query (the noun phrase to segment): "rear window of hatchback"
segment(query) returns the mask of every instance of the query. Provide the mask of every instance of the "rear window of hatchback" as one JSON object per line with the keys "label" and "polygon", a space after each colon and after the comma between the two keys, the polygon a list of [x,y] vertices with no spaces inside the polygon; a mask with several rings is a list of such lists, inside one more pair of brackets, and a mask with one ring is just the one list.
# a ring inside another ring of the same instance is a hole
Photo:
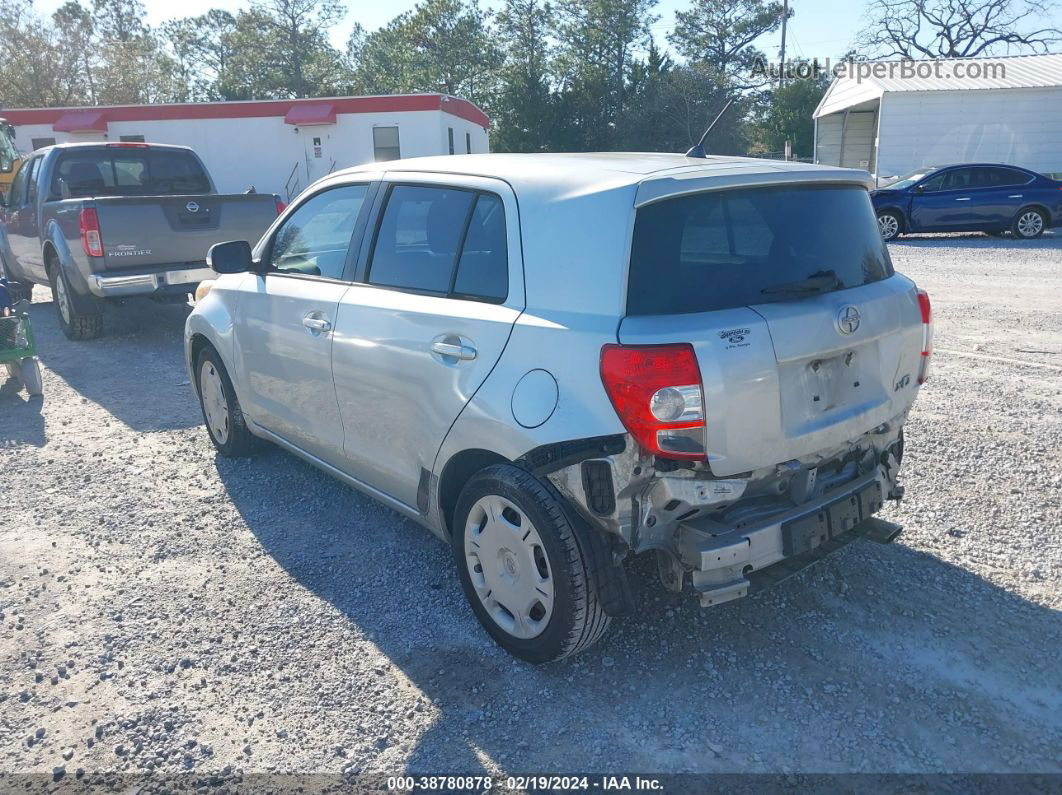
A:
{"label": "rear window of hatchback", "polygon": [[799,298],[824,290],[788,290],[784,288],[806,280],[829,283],[828,290],[846,289],[885,279],[894,273],[886,244],[882,240],[867,191],[858,185],[797,185],[706,192],[666,199],[644,206],[637,211],[629,272],[627,314],[654,315],[697,313]]}

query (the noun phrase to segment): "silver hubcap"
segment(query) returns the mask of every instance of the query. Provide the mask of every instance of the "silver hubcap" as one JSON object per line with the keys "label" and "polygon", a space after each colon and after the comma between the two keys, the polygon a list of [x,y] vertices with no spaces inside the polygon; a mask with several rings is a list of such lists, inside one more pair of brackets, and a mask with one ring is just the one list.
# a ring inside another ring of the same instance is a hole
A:
{"label": "silver hubcap", "polygon": [[541,538],[527,516],[512,502],[499,496],[489,495],[477,501],[469,513],[465,530],[465,559],[472,584],[480,601],[497,625],[514,637],[525,639],[534,638],[544,631],[551,617],[554,603],[554,590],[552,574]]}
{"label": "silver hubcap", "polygon": [[898,221],[893,215],[880,215],[878,219],[879,228],[883,238],[888,239],[895,237],[898,232]]}
{"label": "silver hubcap", "polygon": [[62,276],[57,274],[56,279],[56,298],[63,321],[68,324],[71,322],[70,317],[70,312],[69,299],[67,295],[64,281]]}
{"label": "silver hubcap", "polygon": [[211,361],[204,361],[200,374],[200,392],[207,426],[215,440],[222,445],[227,442],[230,430],[230,425],[228,405],[225,397],[223,383],[220,375]]}
{"label": "silver hubcap", "polygon": [[1029,237],[1034,236],[1040,233],[1043,227],[1043,220],[1037,212],[1031,211],[1022,215],[1018,220],[1017,229],[1022,236]]}

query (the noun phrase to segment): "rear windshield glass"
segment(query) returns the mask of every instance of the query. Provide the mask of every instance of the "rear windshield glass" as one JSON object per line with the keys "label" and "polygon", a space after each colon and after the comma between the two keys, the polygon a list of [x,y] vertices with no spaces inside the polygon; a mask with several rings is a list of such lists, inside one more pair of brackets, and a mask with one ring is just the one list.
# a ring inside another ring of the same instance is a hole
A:
{"label": "rear windshield glass", "polygon": [[185,151],[110,148],[102,150],[71,151],[62,155],[52,180],[52,195],[59,198],[62,194],[61,179],[74,197],[101,196],[180,195],[210,193],[210,183],[204,170],[195,156]]}
{"label": "rear windshield glass", "polygon": [[693,313],[797,298],[861,285],[889,277],[893,272],[887,249],[880,235],[867,191],[858,186],[797,186],[709,192],[661,201],[637,210],[629,277],[628,315]]}

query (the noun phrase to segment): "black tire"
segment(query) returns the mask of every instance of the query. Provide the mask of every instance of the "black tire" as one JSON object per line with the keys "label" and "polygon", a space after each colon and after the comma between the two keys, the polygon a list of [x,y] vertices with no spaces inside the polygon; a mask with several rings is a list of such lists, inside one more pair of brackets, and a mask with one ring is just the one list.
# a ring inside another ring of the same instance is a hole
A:
{"label": "black tire", "polygon": [[882,238],[887,242],[898,238],[903,231],[904,226],[902,217],[897,213],[891,210],[888,210],[877,213],[877,219]]}
{"label": "black tire", "polygon": [[[452,546],[461,584],[469,603],[481,624],[496,642],[514,656],[532,663],[546,663],[580,652],[600,639],[609,626],[610,618],[603,610],[588,567],[588,556],[581,545],[578,533],[558,494],[547,484],[520,468],[509,464],[499,464],[485,468],[474,475],[462,490],[455,510]],[[510,633],[492,617],[477,593],[466,556],[465,545],[470,513],[479,500],[489,496],[498,496],[516,505],[529,519],[542,542],[554,592],[552,612],[544,629],[536,637],[522,638]]]}
{"label": "black tire", "polygon": [[85,314],[78,311],[74,304],[69,283],[58,264],[54,264],[49,270],[49,275],[54,305],[61,329],[66,337],[73,341],[84,341],[97,338],[102,332],[103,322],[102,313]]}
{"label": "black tire", "polygon": [[[1028,240],[1035,239],[1041,236],[1048,225],[1048,219],[1046,215],[1041,209],[1034,207],[1026,207],[1017,212],[1012,222],[1011,231],[1015,238]],[[1034,216],[1039,218],[1039,224],[1034,221]]]}
{"label": "black tire", "polygon": [[[255,452],[257,448],[257,438],[249,431],[230,378],[217,352],[208,345],[201,352],[198,358],[195,371],[196,387],[208,434],[214,446],[221,455],[231,458],[245,457]],[[204,380],[207,376],[204,368],[210,368],[211,374],[215,373],[220,379],[221,392],[227,413],[226,431],[224,435],[213,428],[204,397]]]}

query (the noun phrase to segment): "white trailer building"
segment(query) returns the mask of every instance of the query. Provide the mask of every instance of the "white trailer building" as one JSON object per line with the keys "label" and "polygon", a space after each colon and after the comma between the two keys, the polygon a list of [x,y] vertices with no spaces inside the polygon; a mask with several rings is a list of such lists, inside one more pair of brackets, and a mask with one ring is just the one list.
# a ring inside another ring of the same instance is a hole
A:
{"label": "white trailer building", "polygon": [[1058,177],[1062,176],[1062,54],[938,61],[857,63],[834,79],[815,112],[815,163],[866,169],[880,178],[908,173],[924,166],[969,162],[1008,163]]}
{"label": "white trailer building", "polygon": [[15,127],[17,148],[25,153],[51,144],[78,141],[141,141],[191,146],[199,154],[221,192],[240,192],[253,185],[259,192],[276,193],[287,199],[330,171],[369,162],[425,155],[479,153],[489,151],[487,116],[477,107],[464,99],[439,94],[345,97],[288,100],[26,109],[5,109],[3,114]]}

